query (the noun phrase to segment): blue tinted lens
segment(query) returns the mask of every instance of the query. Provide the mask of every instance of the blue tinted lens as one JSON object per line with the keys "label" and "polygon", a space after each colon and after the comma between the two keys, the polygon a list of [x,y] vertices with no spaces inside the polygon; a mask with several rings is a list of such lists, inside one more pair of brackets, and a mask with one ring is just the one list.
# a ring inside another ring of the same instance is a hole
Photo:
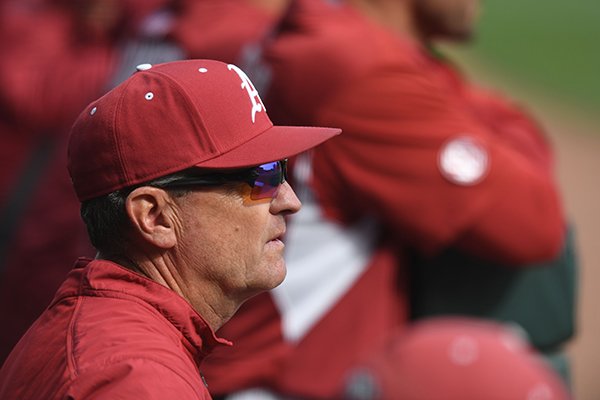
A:
{"label": "blue tinted lens", "polygon": [[263,164],[255,168],[256,176],[251,193],[251,198],[255,200],[275,197],[279,187],[285,180],[286,173],[285,175],[286,160],[282,161],[277,161]]}

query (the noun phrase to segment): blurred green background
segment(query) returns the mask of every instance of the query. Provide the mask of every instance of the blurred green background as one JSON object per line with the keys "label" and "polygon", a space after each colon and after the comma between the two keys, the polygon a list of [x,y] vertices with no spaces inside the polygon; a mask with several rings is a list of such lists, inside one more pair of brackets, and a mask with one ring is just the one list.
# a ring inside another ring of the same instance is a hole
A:
{"label": "blurred green background", "polygon": [[596,116],[600,113],[600,0],[484,0],[482,15],[475,40],[467,46],[451,46],[450,51],[460,58],[464,58],[469,69],[474,62],[477,69],[492,73],[511,85],[527,91],[533,91],[539,95],[552,97],[556,103]]}

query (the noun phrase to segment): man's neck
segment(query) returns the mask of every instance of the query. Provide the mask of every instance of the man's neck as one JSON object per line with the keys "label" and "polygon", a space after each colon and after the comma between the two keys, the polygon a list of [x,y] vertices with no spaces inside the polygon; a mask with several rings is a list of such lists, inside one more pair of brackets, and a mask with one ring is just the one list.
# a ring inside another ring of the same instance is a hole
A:
{"label": "man's neck", "polygon": [[[108,255],[99,253],[96,258],[114,262],[159,284],[173,291],[185,299],[203,318],[213,331],[218,330],[235,312],[239,306],[239,302],[231,301],[224,301],[224,297],[216,285],[196,279],[188,279],[180,274],[175,261],[167,254],[151,256],[147,254],[125,255]],[[213,304],[223,305],[218,309],[214,308]],[[187,281],[193,281],[194,285],[187,286]]]}

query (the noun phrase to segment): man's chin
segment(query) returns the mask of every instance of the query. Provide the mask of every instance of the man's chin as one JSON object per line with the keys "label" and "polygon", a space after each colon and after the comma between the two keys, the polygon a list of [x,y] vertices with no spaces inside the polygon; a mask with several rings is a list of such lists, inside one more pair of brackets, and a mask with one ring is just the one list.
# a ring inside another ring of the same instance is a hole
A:
{"label": "man's chin", "polygon": [[273,286],[269,289],[272,289],[280,285],[284,281],[287,274],[287,269],[285,261],[284,261],[282,257],[281,261],[276,264],[276,268],[279,273],[277,276],[274,276]]}

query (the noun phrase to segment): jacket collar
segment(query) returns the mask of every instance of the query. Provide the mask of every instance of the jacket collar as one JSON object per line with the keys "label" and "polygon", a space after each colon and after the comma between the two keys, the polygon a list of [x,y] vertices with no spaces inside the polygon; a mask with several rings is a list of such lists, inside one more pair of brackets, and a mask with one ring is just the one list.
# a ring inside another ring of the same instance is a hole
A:
{"label": "jacket collar", "polygon": [[150,279],[113,262],[104,260],[93,260],[86,258],[79,258],[75,264],[74,268],[69,274],[65,282],[58,291],[52,303],[53,304],[66,297],[81,296],[90,296],[120,298],[132,298],[143,301],[155,309],[175,327],[182,335],[184,345],[198,364],[214,347],[224,345],[232,346],[231,342],[217,336],[200,314],[198,314],[186,300],[173,291]]}

